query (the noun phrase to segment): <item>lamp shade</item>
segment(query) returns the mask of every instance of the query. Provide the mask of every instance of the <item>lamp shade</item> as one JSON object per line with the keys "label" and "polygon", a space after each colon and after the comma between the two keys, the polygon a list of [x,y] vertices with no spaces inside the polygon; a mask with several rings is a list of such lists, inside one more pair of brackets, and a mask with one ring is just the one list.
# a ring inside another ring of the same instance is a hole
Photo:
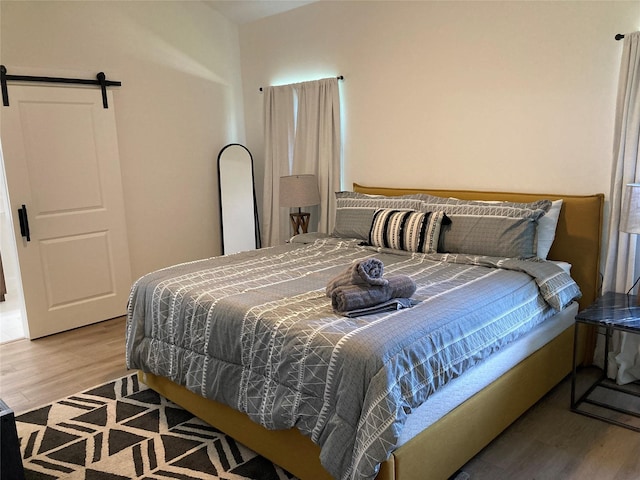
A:
{"label": "lamp shade", "polygon": [[620,231],[636,234],[640,234],[640,184],[626,184],[621,212],[620,225]]}
{"label": "lamp shade", "polygon": [[320,197],[316,175],[306,174],[304,175],[293,175],[280,177],[280,182],[279,186],[280,192],[280,207],[299,207],[316,205],[320,203]]}

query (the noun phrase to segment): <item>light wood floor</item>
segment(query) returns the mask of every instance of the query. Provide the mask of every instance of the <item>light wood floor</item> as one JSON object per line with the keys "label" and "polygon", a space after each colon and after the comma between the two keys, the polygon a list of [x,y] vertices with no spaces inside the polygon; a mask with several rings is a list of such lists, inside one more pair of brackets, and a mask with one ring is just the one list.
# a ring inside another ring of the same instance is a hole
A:
{"label": "light wood floor", "polygon": [[16,414],[54,401],[127,374],[124,356],[125,328],[125,316],[107,321],[31,341],[23,339],[0,345],[0,397]]}
{"label": "light wood floor", "polygon": [[[568,411],[571,380],[566,379],[466,465],[462,468],[474,480],[529,480],[640,480],[640,434]],[[22,340],[0,345],[0,396],[17,414],[127,374],[124,362],[125,321],[124,317],[33,341]]]}

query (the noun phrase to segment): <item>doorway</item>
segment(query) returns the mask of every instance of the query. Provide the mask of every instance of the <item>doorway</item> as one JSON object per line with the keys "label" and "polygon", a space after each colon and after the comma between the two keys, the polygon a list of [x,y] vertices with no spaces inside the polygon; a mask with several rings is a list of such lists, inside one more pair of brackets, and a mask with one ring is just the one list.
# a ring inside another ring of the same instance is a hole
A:
{"label": "doorway", "polygon": [[22,287],[20,278],[17,254],[15,244],[10,205],[5,175],[2,147],[0,142],[0,252],[2,263],[4,280],[6,287],[6,293],[4,297],[4,301],[0,301],[0,343],[5,343],[27,337],[26,332],[26,318],[24,306]]}

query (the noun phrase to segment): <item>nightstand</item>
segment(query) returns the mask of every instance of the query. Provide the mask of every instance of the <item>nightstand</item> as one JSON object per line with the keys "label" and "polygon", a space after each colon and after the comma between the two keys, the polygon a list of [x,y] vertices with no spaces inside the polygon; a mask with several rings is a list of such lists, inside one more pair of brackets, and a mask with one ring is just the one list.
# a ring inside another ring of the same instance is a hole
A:
{"label": "nightstand", "polygon": [[25,478],[20,449],[19,439],[17,433],[14,413],[0,398],[0,479],[21,480]]}
{"label": "nightstand", "polygon": [[571,407],[572,411],[640,432],[640,422],[633,419],[640,419],[640,381],[625,385],[618,385],[613,381],[607,378],[609,342],[614,330],[640,334],[640,308],[637,304],[636,297],[621,293],[607,292],[587,308],[577,314],[576,322],[598,327],[600,331],[604,330],[605,339],[604,372],[576,401],[576,382],[577,378],[576,357],[577,332],[574,336],[574,351],[571,390]]}

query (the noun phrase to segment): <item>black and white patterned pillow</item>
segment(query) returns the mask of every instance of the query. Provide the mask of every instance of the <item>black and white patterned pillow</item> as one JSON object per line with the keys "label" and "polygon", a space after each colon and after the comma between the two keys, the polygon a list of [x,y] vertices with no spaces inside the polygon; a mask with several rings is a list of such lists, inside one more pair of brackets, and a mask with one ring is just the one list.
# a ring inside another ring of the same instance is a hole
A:
{"label": "black and white patterned pillow", "polygon": [[384,247],[413,252],[428,253],[433,253],[437,251],[441,225],[448,222],[448,218],[441,212],[423,212],[389,209],[378,209],[374,214],[369,236],[369,243],[374,246]]}

